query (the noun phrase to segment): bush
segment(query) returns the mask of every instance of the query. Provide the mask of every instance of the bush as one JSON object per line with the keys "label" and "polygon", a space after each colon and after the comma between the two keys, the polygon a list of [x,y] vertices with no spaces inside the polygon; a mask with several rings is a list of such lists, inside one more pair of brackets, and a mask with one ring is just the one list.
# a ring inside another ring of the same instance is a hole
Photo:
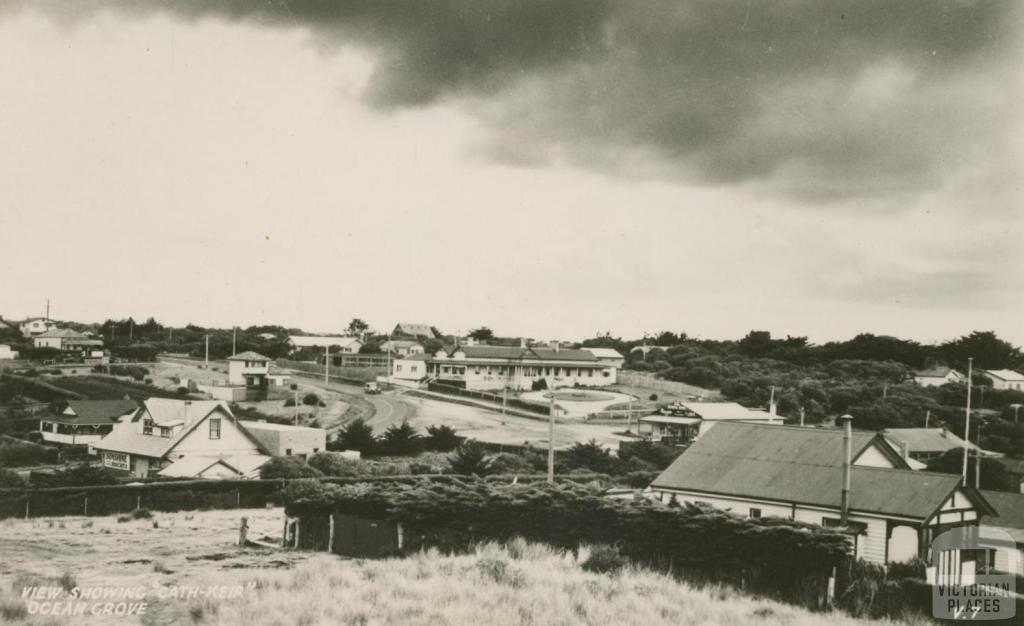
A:
{"label": "bush", "polygon": [[320,400],[319,396],[315,393],[310,392],[304,395],[302,401],[304,405],[311,406],[316,406],[320,405]]}
{"label": "bush", "polygon": [[493,456],[491,467],[492,471],[497,474],[509,474],[509,475],[530,473],[535,470],[530,460],[519,454],[507,453],[501,453]]}
{"label": "bush", "polygon": [[189,392],[188,388],[181,386],[176,389],[176,392],[180,395],[187,395]]}
{"label": "bush", "polygon": [[653,393],[649,395],[649,400],[653,402],[658,400],[658,395],[659,394]]}
{"label": "bush", "polygon": [[26,486],[26,481],[15,471],[5,468],[0,468],[0,488],[22,488]]}
{"label": "bush", "polygon": [[425,442],[425,449],[443,452],[448,452],[453,450],[459,445],[461,438],[457,435],[455,430],[446,425],[436,425],[427,427],[427,436]]}
{"label": "bush", "polygon": [[590,553],[587,558],[581,564],[581,568],[585,571],[602,574],[616,572],[628,565],[628,559],[622,555],[617,547],[612,545],[598,545],[590,548]]}
{"label": "bush", "polygon": [[267,461],[260,469],[260,477],[263,479],[285,479],[308,478],[318,477],[323,475],[321,471],[307,464],[302,458],[294,456],[276,456]]}
{"label": "bush", "polygon": [[32,485],[39,488],[72,487],[100,485],[112,485],[118,483],[120,475],[117,471],[95,465],[83,464],[63,470],[59,470],[51,473],[31,472],[30,477]]}
{"label": "bush", "polygon": [[545,378],[541,378],[532,382],[531,387],[532,391],[538,391],[547,390],[548,386]]}
{"label": "bush", "polygon": [[326,476],[341,477],[352,477],[368,474],[362,462],[346,458],[341,455],[334,452],[321,452],[313,455],[309,458],[307,463],[310,467],[314,468]]}
{"label": "bush", "polygon": [[484,447],[472,439],[461,444],[452,454],[449,458],[449,462],[452,472],[457,474],[483,476],[493,472],[491,459],[487,457]]}
{"label": "bush", "polygon": [[371,427],[360,418],[339,429],[338,438],[327,445],[330,450],[352,450],[359,451],[363,457],[370,456],[376,452],[378,444]]}
{"label": "bush", "polygon": [[296,406],[296,403],[294,398],[289,398],[284,401],[283,407],[292,407]]}
{"label": "bush", "polygon": [[404,420],[400,425],[393,425],[387,428],[379,442],[380,454],[390,456],[409,456],[417,454],[423,450],[423,443],[422,439],[413,426]]}

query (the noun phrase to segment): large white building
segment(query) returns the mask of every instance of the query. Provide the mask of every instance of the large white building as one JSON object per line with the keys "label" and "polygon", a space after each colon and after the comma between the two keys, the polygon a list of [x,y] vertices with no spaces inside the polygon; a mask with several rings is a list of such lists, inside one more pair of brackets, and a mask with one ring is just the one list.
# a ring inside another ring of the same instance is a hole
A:
{"label": "large white building", "polygon": [[939,386],[951,383],[961,383],[966,380],[966,376],[954,369],[942,366],[914,372],[914,382],[922,386]]}
{"label": "large white building", "polygon": [[330,348],[331,354],[343,353],[350,354],[358,354],[363,344],[357,337],[345,336],[304,336],[294,335],[288,337],[287,341],[293,350],[304,348]]}
{"label": "large white building", "polygon": [[616,383],[616,368],[588,351],[560,348],[489,346],[457,346],[441,350],[426,358],[414,355],[394,361],[392,376],[408,380],[428,379],[452,386],[475,390],[500,390],[506,387],[517,390],[530,390],[536,381],[544,380],[548,388],[575,386],[606,386]]}

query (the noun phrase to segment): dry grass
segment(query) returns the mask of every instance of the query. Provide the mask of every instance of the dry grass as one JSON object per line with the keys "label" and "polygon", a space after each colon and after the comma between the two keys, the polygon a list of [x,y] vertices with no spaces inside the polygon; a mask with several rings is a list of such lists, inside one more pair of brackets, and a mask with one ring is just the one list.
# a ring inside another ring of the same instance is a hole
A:
{"label": "dry grass", "polygon": [[[282,624],[455,625],[471,624],[475,626],[608,624],[745,626],[749,625],[838,626],[869,623],[833,614],[817,614],[774,602],[750,598],[726,587],[693,588],[660,574],[628,568],[615,575],[588,573],[579,567],[590,555],[586,547],[576,556],[519,540],[507,546],[488,544],[469,555],[445,556],[430,551],[402,559],[371,561],[346,560],[332,555],[275,551],[239,550],[232,545],[239,513],[248,514],[251,528],[276,527],[281,519],[279,512],[200,512],[187,522],[184,515],[161,515],[161,528],[155,531],[145,519],[119,524],[112,518],[97,518],[94,529],[73,524],[59,534],[29,522],[4,523],[0,529],[0,554],[15,557],[0,564],[0,624],[189,624],[267,626]],[[236,599],[160,599],[155,586],[148,591],[146,614],[140,617],[88,616],[58,619],[29,615],[19,594],[23,586],[40,584],[60,586],[143,585],[236,585],[242,596]]]}

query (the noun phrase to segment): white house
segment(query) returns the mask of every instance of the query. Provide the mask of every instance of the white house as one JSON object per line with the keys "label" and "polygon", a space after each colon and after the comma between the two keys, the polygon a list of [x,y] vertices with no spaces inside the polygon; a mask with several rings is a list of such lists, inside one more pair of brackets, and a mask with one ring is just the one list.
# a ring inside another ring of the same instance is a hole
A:
{"label": "white house", "polygon": [[[996,511],[974,487],[961,485],[960,475],[913,471],[879,434],[845,431],[850,440],[851,457],[844,457],[844,431],[836,430],[720,421],[696,441],[651,484],[650,493],[661,501],[710,505],[748,517],[775,516],[834,528],[849,535],[855,555],[877,564],[906,561],[918,556],[927,557],[930,543],[937,536],[953,527],[977,525],[980,518]],[[850,488],[844,511],[843,488],[844,464],[849,464]],[[965,575],[970,561],[963,560]]]}
{"label": "white house", "polygon": [[[607,386],[615,383],[615,370],[586,350],[555,348],[491,346],[473,346],[458,346],[440,350],[426,361],[426,373],[428,377],[448,385],[473,390],[501,390],[507,386],[513,389],[529,390],[536,381],[544,380],[548,388],[582,385],[587,386]],[[396,374],[397,361],[391,373]]]}
{"label": "white house", "polygon": [[40,421],[40,432],[43,440],[56,443],[73,445],[94,444],[110,433],[117,424],[137,411],[139,407],[135,401],[126,398],[122,400],[69,400],[64,410],[59,415],[43,417]]}
{"label": "white house", "polygon": [[1004,370],[987,370],[983,373],[992,380],[994,389],[1007,389],[1020,391],[1024,390],[1024,375],[1012,370],[1002,369]]}
{"label": "white house", "polygon": [[966,446],[973,452],[979,448],[975,443],[965,441],[945,428],[890,428],[882,431],[883,436],[891,443],[893,447],[911,459],[925,463],[934,458],[952,449],[962,450]]}
{"label": "white house", "polygon": [[425,350],[422,344],[417,341],[411,340],[388,340],[380,345],[380,350],[385,353],[389,352],[403,356],[418,354],[423,354]]}
{"label": "white house", "polygon": [[611,348],[593,348],[587,347],[583,349],[592,353],[600,362],[605,363],[610,367],[616,369],[621,369],[625,362],[625,357],[615,350]]}
{"label": "white house", "polygon": [[663,441],[667,443],[683,443],[702,435],[713,425],[720,422],[739,422],[773,424],[782,424],[784,420],[772,411],[753,410],[733,402],[676,402],[662,410],[662,414],[640,418],[638,425],[638,434],[656,441]]}
{"label": "white house", "polygon": [[294,335],[288,337],[288,342],[293,350],[304,348],[329,348],[332,354],[339,353],[358,354],[363,344],[357,337],[343,336],[302,336]]}
{"label": "white house", "polygon": [[241,421],[239,424],[259,440],[268,453],[274,456],[295,456],[306,457],[326,450],[327,434],[325,429],[255,421]]}
{"label": "white house", "polygon": [[392,377],[395,379],[409,381],[422,381],[428,376],[428,364],[431,358],[430,356],[422,353],[417,353],[395,359],[392,365]]}
{"label": "white house", "polygon": [[186,458],[223,459],[239,470],[270,458],[259,440],[241,426],[225,403],[218,401],[197,401],[149,398],[134,415],[116,425],[111,433],[93,445],[105,467],[122,470],[136,477],[146,477]]}
{"label": "white house", "polygon": [[28,337],[34,336],[45,332],[50,329],[55,327],[55,323],[43,317],[33,317],[19,322],[18,327],[23,336]]}
{"label": "white house", "polygon": [[4,360],[17,359],[18,355],[19,355],[18,351],[13,350],[10,345],[6,344],[0,344],[0,360]]}
{"label": "white house", "polygon": [[996,491],[982,490],[982,494],[992,505],[998,515],[983,518],[982,522],[984,526],[994,527],[1008,534],[1014,541],[1015,558],[1002,551],[996,551],[993,559],[996,571],[1024,576],[1024,494]]}
{"label": "white house", "polygon": [[966,380],[966,376],[954,369],[942,366],[944,367],[935,367],[914,372],[914,380],[916,384],[923,386],[939,386],[950,383],[961,383]]}
{"label": "white house", "polygon": [[52,348],[69,353],[75,353],[83,357],[99,358],[103,356],[103,341],[70,329],[51,328],[33,337],[33,343],[36,348]]}

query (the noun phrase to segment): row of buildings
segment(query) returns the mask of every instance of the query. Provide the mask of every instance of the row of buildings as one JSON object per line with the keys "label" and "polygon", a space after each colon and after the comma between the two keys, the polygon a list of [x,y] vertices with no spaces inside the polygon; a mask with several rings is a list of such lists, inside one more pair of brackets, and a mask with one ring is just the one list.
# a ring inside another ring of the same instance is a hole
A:
{"label": "row of buildings", "polygon": [[326,430],[257,421],[238,420],[225,402],[213,400],[185,400],[150,398],[140,405],[132,400],[70,400],[61,414],[40,419],[40,431],[45,441],[69,445],[86,445],[98,456],[103,466],[141,478],[152,476],[210,478],[255,477],[261,466],[273,456],[306,456],[326,450]]}
{"label": "row of buildings", "polygon": [[[921,386],[939,386],[951,383],[962,383],[966,381],[966,375],[950,367],[940,366],[914,372],[914,381]],[[979,373],[989,378],[994,389],[1024,391],[1024,374],[1007,369],[999,370],[981,370]]]}

